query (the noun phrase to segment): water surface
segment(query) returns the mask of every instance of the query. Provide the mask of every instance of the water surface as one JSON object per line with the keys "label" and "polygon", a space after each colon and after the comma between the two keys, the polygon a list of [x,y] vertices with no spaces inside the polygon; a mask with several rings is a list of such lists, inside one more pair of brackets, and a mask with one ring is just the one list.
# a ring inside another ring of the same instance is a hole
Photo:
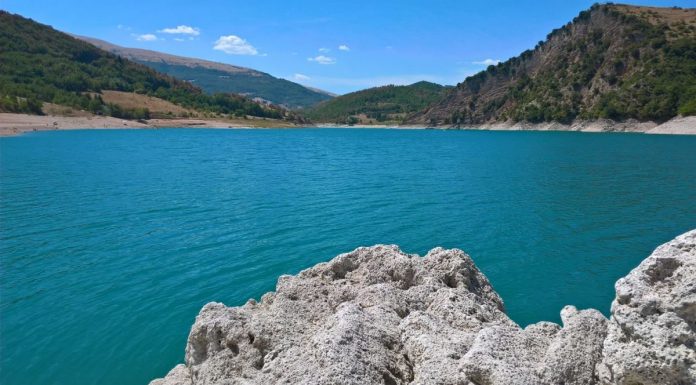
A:
{"label": "water surface", "polygon": [[182,130],[44,131],[0,140],[0,384],[143,384],[182,361],[187,333],[199,309],[209,300],[237,306],[270,290],[279,274],[293,273],[361,245],[392,242],[408,252],[423,254],[435,246],[462,248],[471,255],[502,296],[511,317],[522,325],[542,320],[559,321],[559,310],[566,304],[608,312],[615,282],[660,244],[696,226],[696,137],[554,132],[508,132],[334,129],[330,130]]}

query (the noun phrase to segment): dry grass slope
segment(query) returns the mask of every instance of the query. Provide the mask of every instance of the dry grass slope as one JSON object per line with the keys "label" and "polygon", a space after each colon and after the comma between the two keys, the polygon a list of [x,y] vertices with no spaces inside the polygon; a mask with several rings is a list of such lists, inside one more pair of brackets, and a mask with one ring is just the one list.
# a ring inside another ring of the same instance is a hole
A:
{"label": "dry grass slope", "polygon": [[196,111],[188,109],[162,99],[145,95],[135,93],[109,90],[105,90],[101,92],[101,96],[105,103],[111,103],[116,104],[125,109],[146,108],[148,109],[152,117],[167,117],[194,116]]}

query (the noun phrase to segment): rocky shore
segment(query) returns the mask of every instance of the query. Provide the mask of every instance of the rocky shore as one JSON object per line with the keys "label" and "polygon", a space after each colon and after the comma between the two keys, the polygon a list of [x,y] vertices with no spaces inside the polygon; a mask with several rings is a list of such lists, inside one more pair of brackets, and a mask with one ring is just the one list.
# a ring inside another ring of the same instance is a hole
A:
{"label": "rocky shore", "polygon": [[622,122],[618,122],[607,119],[593,120],[577,120],[569,124],[565,124],[557,122],[547,122],[537,123],[508,121],[489,123],[474,125],[425,127],[417,125],[408,125],[400,126],[400,128],[425,128],[448,129],[481,130],[512,131],[566,131],[589,132],[621,132],[632,133],[663,134],[696,135],[696,116],[688,116],[686,117],[676,117],[666,122],[659,124],[651,121],[643,122],[635,120],[629,120]]}
{"label": "rocky shore", "polygon": [[402,253],[397,246],[380,245],[360,248],[292,276],[280,276],[275,292],[265,294],[258,303],[251,299],[242,307],[228,307],[219,303],[208,303],[200,312],[190,332],[186,349],[186,363],[177,366],[163,379],[153,380],[150,385],[275,384],[495,385],[500,384],[618,384],[696,384],[696,229],[657,248],[649,257],[616,284],[616,298],[612,304],[610,320],[594,309],[579,310],[570,305],[561,310],[562,326],[544,321],[521,329],[504,312],[503,302],[469,256],[460,250],[433,249],[424,257]]}
{"label": "rocky shore", "polygon": [[657,134],[696,135],[696,116],[689,116],[685,117],[676,117],[666,122],[660,124],[651,121],[643,122],[635,120],[629,120],[622,122],[618,122],[606,119],[588,121],[584,120],[577,120],[569,124],[554,122],[548,122],[536,123],[507,121],[481,124],[477,125],[449,125],[431,126],[415,124],[397,125],[371,124],[360,124],[350,125],[330,123],[317,123],[316,127],[329,128],[388,128],[411,129],[480,130],[507,131],[567,131],[590,132],[619,132]]}
{"label": "rocky shore", "polygon": [[503,122],[484,124],[476,127],[476,129],[489,130],[522,130],[545,131],[569,131],[592,132],[626,132],[656,134],[671,134],[696,135],[696,116],[688,116],[686,117],[676,117],[666,122],[659,124],[651,121],[643,122],[635,120],[629,120],[622,122],[618,122],[607,119],[593,120],[589,121],[577,120],[569,124],[564,124],[556,122],[530,123],[526,122]]}
{"label": "rocky shore", "polygon": [[[78,116],[32,115],[8,113],[0,113],[0,136],[12,136],[35,131],[90,129],[203,128],[304,128],[308,125],[298,125],[275,120],[255,119],[196,119],[192,118],[152,119],[142,121],[126,120],[101,116]],[[696,115],[686,117],[677,117],[664,123],[630,121],[616,122],[609,120],[577,121],[570,124],[550,123],[502,122],[462,127],[450,126],[402,125],[401,126],[372,124],[343,125],[332,123],[315,123],[313,127],[324,128],[359,128],[370,129],[379,128],[424,129],[502,130],[507,131],[569,131],[592,132],[624,132],[657,134],[696,135]]]}

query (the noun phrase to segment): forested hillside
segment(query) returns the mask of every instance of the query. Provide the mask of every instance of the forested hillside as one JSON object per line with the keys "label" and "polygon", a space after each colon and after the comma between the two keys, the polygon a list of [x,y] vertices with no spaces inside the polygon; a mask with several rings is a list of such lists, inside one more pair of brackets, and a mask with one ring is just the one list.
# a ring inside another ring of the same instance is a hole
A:
{"label": "forested hillside", "polygon": [[363,124],[400,123],[408,115],[421,110],[441,97],[447,88],[434,83],[422,81],[408,86],[396,86],[392,85],[377,87],[346,94],[324,102],[309,110],[306,115],[314,121],[319,122],[347,124]]}
{"label": "forested hillside", "polygon": [[126,118],[147,118],[149,113],[145,108],[127,109],[104,102],[99,93],[103,90],[131,92],[156,97],[199,112],[243,116],[247,115],[274,118],[293,118],[280,108],[263,105],[243,96],[228,94],[207,95],[194,85],[159,73],[145,66],[104,51],[90,44],[23,17],[0,11],[0,111],[41,114],[42,102],[48,102],[87,110],[94,113]]}
{"label": "forested hillside", "polygon": [[628,119],[663,122],[675,116],[696,114],[696,9],[640,7],[607,4],[597,5],[580,13],[573,21],[549,33],[546,40],[538,43],[536,47],[468,78],[427,109],[409,117],[408,123],[436,125],[460,125],[507,121],[522,121],[533,122],[554,121],[568,123],[576,119],[590,119],[606,118],[620,121]]}

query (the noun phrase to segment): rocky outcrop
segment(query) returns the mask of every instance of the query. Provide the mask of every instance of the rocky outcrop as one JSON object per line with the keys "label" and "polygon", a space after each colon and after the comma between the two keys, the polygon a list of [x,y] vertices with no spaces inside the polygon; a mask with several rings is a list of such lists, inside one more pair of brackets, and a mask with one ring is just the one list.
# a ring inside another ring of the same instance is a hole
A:
{"label": "rocky outcrop", "polygon": [[280,276],[275,292],[265,294],[259,303],[249,300],[244,306],[231,308],[219,303],[210,303],[201,310],[191,331],[186,349],[186,364],[177,366],[163,379],[153,381],[150,385],[267,384],[358,384],[414,385],[572,384],[690,384],[696,382],[696,362],[694,350],[696,315],[696,231],[692,231],[659,248],[628,276],[617,283],[617,294],[610,321],[596,310],[580,310],[568,305],[561,312],[562,326],[544,321],[522,329],[505,315],[502,301],[468,255],[459,250],[432,249],[424,258],[403,253],[395,245],[360,248],[292,276]]}
{"label": "rocky outcrop", "polygon": [[602,383],[627,385],[640,384],[696,384],[696,231],[691,231],[660,247],[627,276],[616,282],[616,298],[612,304],[612,316],[608,326],[608,334],[604,344],[602,363],[596,368]]}

